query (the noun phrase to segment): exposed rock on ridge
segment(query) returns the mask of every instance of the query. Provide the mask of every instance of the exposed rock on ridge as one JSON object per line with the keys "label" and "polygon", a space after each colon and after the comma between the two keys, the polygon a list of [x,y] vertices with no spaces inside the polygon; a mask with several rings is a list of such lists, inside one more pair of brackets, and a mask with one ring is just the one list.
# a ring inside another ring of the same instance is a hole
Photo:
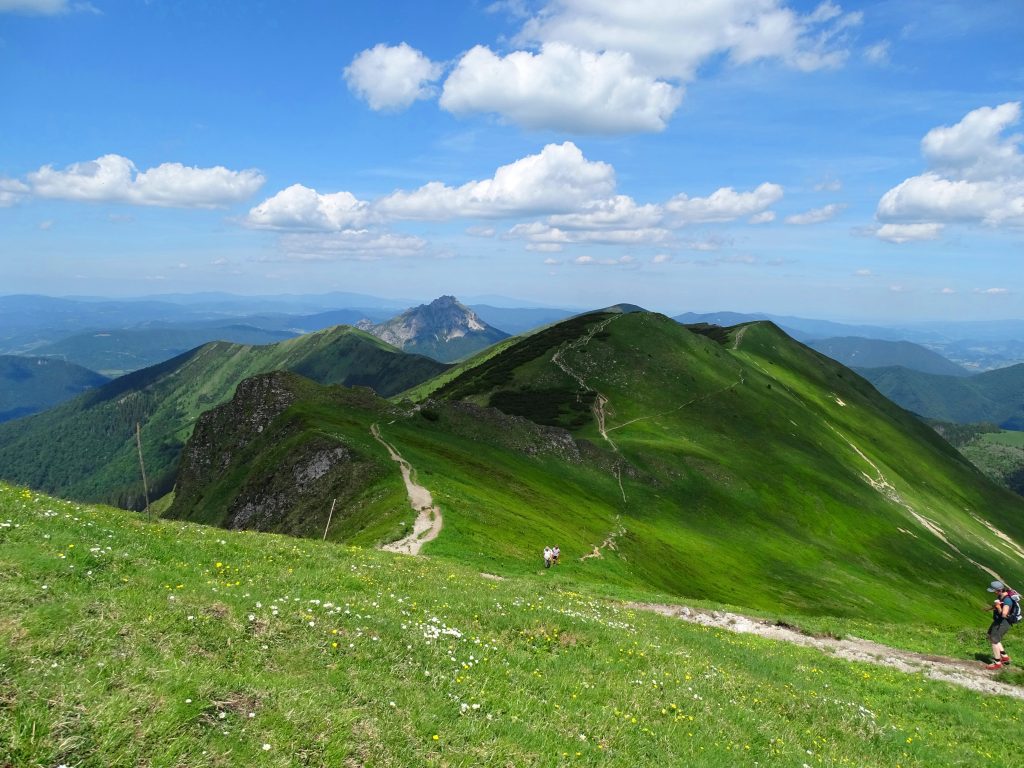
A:
{"label": "exposed rock on ridge", "polygon": [[376,324],[361,322],[358,327],[407,352],[416,352],[444,362],[451,362],[508,337],[506,333],[487,324],[474,311],[462,304],[453,296],[442,296],[429,304],[415,307],[384,323]]}

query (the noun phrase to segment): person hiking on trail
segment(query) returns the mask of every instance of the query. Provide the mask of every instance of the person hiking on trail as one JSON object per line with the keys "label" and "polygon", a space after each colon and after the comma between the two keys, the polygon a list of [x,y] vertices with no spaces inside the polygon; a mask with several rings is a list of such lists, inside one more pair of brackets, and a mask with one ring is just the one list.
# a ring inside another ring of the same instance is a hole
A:
{"label": "person hiking on trail", "polygon": [[992,646],[993,662],[985,668],[992,670],[997,670],[1010,663],[1010,658],[1007,654],[1002,644],[1002,639],[1013,624],[1020,620],[1020,613],[1019,596],[999,580],[992,582],[987,591],[996,594],[996,598],[991,607],[993,619],[988,631],[988,639]]}
{"label": "person hiking on trail", "polygon": [[552,550],[552,564],[557,565],[559,561],[560,553],[560,548],[556,545]]}
{"label": "person hiking on trail", "polygon": [[546,546],[543,551],[544,567],[546,568],[550,568],[552,563],[553,555],[553,550],[549,547]]}

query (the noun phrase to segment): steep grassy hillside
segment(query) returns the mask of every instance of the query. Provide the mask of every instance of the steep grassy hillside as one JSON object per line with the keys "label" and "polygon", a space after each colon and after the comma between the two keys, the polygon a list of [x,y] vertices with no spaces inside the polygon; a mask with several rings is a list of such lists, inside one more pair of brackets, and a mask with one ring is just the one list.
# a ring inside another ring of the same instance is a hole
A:
{"label": "steep grassy hillside", "polygon": [[175,522],[147,523],[129,512],[71,504],[0,484],[0,762],[12,766],[317,766],[647,766],[873,766],[1001,768],[1010,764],[1007,731],[1024,716],[1020,700],[990,697],[876,666],[841,661],[819,652],[628,610],[583,589],[575,579],[584,566],[568,561],[551,572],[535,568],[523,578],[494,581],[465,566],[434,558],[411,558],[315,541],[223,531]]}
{"label": "steep grassy hillside", "polygon": [[135,444],[135,424],[141,422],[144,454],[152,499],[171,489],[181,449],[200,413],[230,398],[237,384],[249,376],[269,370],[292,370],[316,381],[375,387],[383,396],[392,394],[445,370],[443,365],[426,358],[404,354],[369,335],[351,328],[339,327],[264,347],[214,342],[159,365],[129,374],[45,413],[0,426],[0,477],[71,498],[104,501],[137,508],[145,504]]}
{"label": "steep grassy hillside", "polygon": [[987,371],[965,378],[931,375],[898,367],[867,369],[861,372],[879,391],[906,409],[929,418],[964,423],[990,422],[1014,430],[1024,430],[1024,363],[1008,367]]}
{"label": "steep grassy hillside", "polygon": [[[294,397],[258,429],[230,430],[231,418],[212,415],[209,445],[196,451],[197,461],[226,471],[183,473],[174,514],[236,526],[239,512],[252,503],[244,528],[265,512],[272,530],[320,531],[333,497],[353,499],[334,514],[353,514],[353,526],[331,535],[369,543],[394,539],[413,516],[401,494],[397,470],[381,447],[368,437],[373,422],[411,465],[444,514],[444,530],[426,551],[503,575],[531,572],[544,544],[560,544],[566,559],[579,563],[579,579],[624,589],[649,589],[690,598],[738,602],[754,608],[897,622],[905,618],[941,625],[952,617],[976,622],[976,587],[998,573],[1013,584],[1024,566],[1024,551],[998,535],[1024,543],[1024,501],[991,483],[929,428],[882,397],[858,375],[788,338],[772,324],[685,328],[661,315],[598,313],[574,318],[507,345],[449,379],[417,408],[396,407],[327,390],[290,387]],[[298,499],[299,481],[316,452],[335,450],[339,461],[320,464],[348,479],[360,464],[360,480],[310,485],[308,509],[317,522],[281,518],[275,494]],[[928,600],[907,599],[923,591]]]}
{"label": "steep grassy hillside", "polygon": [[905,341],[889,341],[857,337],[841,337],[835,338],[819,339],[807,342],[811,348],[847,366],[855,369],[900,366],[913,370],[931,374],[950,376],[970,376],[969,371],[935,352],[917,344]]}
{"label": "steep grassy hillside", "polygon": [[[410,510],[402,480],[370,432],[370,423],[399,417],[402,412],[367,389],[334,387],[326,388],[288,372],[276,372],[250,378],[239,385],[232,400],[202,415],[183,453],[174,500],[167,516],[226,527],[254,529],[321,538],[328,532],[332,540],[374,543],[383,537],[395,539]],[[334,500],[338,500],[336,514],[330,515]]]}
{"label": "steep grassy hillside", "polygon": [[6,421],[39,412],[107,382],[108,378],[91,370],[58,359],[0,355],[0,422]]}
{"label": "steep grassy hillside", "polygon": [[295,337],[294,332],[270,331],[246,325],[220,325],[200,328],[153,328],[113,329],[77,334],[34,350],[35,354],[62,358],[99,372],[107,376],[117,376],[163,362],[211,341],[224,341],[250,345],[269,344]]}
{"label": "steep grassy hillside", "polygon": [[973,425],[977,428],[972,432],[969,426],[961,428],[964,433],[959,440],[951,440],[961,453],[990,478],[1020,495],[1024,495],[1024,432],[1016,431],[1001,431],[988,425]]}

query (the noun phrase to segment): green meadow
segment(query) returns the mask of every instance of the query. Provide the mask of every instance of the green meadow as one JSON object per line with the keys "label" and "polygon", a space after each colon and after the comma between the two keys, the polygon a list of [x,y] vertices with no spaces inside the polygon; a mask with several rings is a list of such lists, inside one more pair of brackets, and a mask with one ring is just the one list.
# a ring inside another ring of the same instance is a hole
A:
{"label": "green meadow", "polygon": [[[414,391],[383,400],[366,390],[323,387],[289,373],[269,374],[240,389],[234,400],[203,416],[186,452],[169,516],[196,522],[322,538],[332,509],[329,540],[372,547],[400,538],[415,521],[396,466],[369,432],[374,424],[411,465],[442,511],[445,530],[428,548],[433,555],[505,577],[531,573],[545,545],[559,544],[566,559],[579,563],[575,580],[626,596],[655,593],[760,611],[887,625],[972,626],[991,568],[1012,584],[1019,583],[1020,559],[1010,540],[1024,540],[1021,498],[990,483],[930,428],[886,400],[855,373],[801,345],[770,324],[688,329],[658,314],[605,312],[581,316],[501,345]],[[604,434],[594,416],[598,391],[603,399]],[[319,460],[327,454],[342,457],[330,466]],[[267,391],[279,405],[267,410]]]}
{"label": "green meadow", "polygon": [[1018,448],[1024,448],[1024,432],[1016,431],[1003,430],[995,433],[988,433],[981,436],[982,440],[989,443],[1000,445],[1010,446]]}
{"label": "green meadow", "polygon": [[151,523],[134,513],[61,501],[3,484],[0,498],[0,764],[23,766],[223,766],[246,765],[629,766],[663,764],[714,766],[1007,766],[1024,707],[1018,699],[990,697],[871,665],[841,662],[819,652],[626,610],[604,590],[578,583],[579,561],[566,560],[552,571],[526,566],[522,575],[498,581],[439,556],[415,558],[351,546],[160,520]]}

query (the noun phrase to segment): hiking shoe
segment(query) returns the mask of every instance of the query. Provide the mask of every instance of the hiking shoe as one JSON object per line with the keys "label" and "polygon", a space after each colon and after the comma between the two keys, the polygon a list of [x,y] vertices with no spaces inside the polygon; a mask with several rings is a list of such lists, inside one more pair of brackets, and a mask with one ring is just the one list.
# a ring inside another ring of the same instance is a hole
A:
{"label": "hiking shoe", "polygon": [[1009,665],[1011,661],[1011,658],[1007,655],[1003,654],[1000,659],[1001,663],[1005,666]]}
{"label": "hiking shoe", "polygon": [[1004,665],[1002,661],[996,661],[984,667],[989,670],[996,670],[1001,669]]}

